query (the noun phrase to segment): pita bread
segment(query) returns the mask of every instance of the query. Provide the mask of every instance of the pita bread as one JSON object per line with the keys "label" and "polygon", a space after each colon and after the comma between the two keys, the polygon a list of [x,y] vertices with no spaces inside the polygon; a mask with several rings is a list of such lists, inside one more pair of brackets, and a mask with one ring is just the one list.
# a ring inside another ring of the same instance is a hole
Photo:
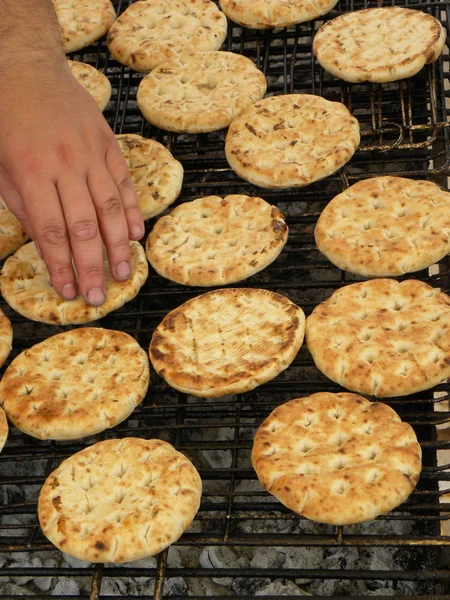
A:
{"label": "pita bread", "polygon": [[135,297],[148,276],[148,266],[144,250],[138,242],[130,242],[130,246],[132,265],[132,274],[128,280],[121,282],[116,281],[111,275],[106,257],[104,259],[104,268],[106,283],[106,300],[104,304],[98,307],[87,305],[81,296],[69,301],[63,300],[52,287],[45,262],[40,258],[35,248],[34,241],[23,246],[12,256],[8,258],[3,267],[0,277],[0,289],[5,300],[12,308],[22,315],[33,320],[47,323],[64,325],[85,323],[96,320],[117,309]]}
{"label": "pita bread", "polygon": [[1,452],[6,442],[8,435],[8,424],[5,413],[0,407],[0,452]]}
{"label": "pita bread", "polygon": [[119,62],[137,71],[147,73],[162,63],[193,52],[219,50],[226,37],[227,29],[227,21],[225,15],[219,11],[215,3],[209,0],[153,0],[149,2],[134,2],[121,14],[109,31],[107,39],[108,47],[113,57]]}
{"label": "pita bread", "polygon": [[138,104],[147,121],[160,128],[169,131],[195,133],[210,132],[228,127],[234,118],[238,116],[247,108],[264,96],[266,89],[266,81],[262,72],[258,70],[251,60],[235,53],[219,51],[220,52],[201,52],[162,63],[141,81],[137,94]]}
{"label": "pita bread", "polygon": [[111,84],[106,76],[89,64],[69,60],[68,62],[72,73],[78,82],[85,88],[95,101],[101,111],[104,111],[109,102],[112,91]]}
{"label": "pita bread", "polygon": [[62,39],[66,53],[74,52],[92,44],[107,33],[115,19],[116,14],[113,4],[108,0],[53,0],[53,4],[62,32]]}
{"label": "pita bread", "polygon": [[12,348],[13,332],[10,320],[8,318],[0,308],[0,367],[4,364],[10,353]]}
{"label": "pita bread", "polygon": [[377,8],[372,8],[346,13],[324,24],[315,35],[313,46],[314,53],[322,67],[334,76],[349,82],[390,82],[413,76],[421,70],[424,65],[436,61],[442,52],[444,47],[446,36],[445,30],[439,21],[430,14],[413,9],[394,6]]}
{"label": "pita bread", "polygon": [[276,259],[287,241],[288,229],[283,214],[274,206],[269,204],[260,198],[241,195],[229,195],[224,198],[209,196],[182,204],[174,209],[170,214],[159,219],[149,236],[146,245],[147,256],[154,269],[162,276],[184,285],[207,286],[220,286],[242,280],[262,270]]}
{"label": "pita bread", "polygon": [[50,337],[18,355],[8,367],[0,383],[0,403],[14,426],[28,435],[41,439],[74,440],[98,433],[114,426],[126,419],[145,396],[149,382],[149,365],[146,353],[133,338],[124,332],[95,328],[79,328]]}
{"label": "pita bread", "polygon": [[259,428],[256,434],[252,454],[252,463],[262,485],[288,508],[312,520],[333,525],[347,525],[375,519],[378,515],[391,511],[405,501],[415,488],[421,472],[421,448],[411,426],[403,422],[394,410],[382,403],[374,403],[354,394],[317,393],[305,398],[298,398],[277,407]]}
{"label": "pita bread", "polygon": [[15,251],[24,244],[28,237],[27,233],[24,231],[19,222],[13,214],[7,207],[1,196],[0,198],[0,259],[3,259]]}
{"label": "pita bread", "polygon": [[48,477],[41,490],[38,505],[38,515],[43,534],[60,550],[81,560],[90,562],[119,563],[128,562],[155,555],[174,542],[189,528],[199,507],[202,489],[200,477],[192,463],[169,444],[161,440],[147,440],[135,438],[102,441],[79,452],[67,459]]}
{"label": "pita bread", "polygon": [[156,371],[173,388],[194,396],[212,398],[234,393],[244,393],[272,379],[289,366],[295,357],[303,341],[304,333],[304,315],[302,310],[287,298],[270,291],[259,289],[237,289],[229,288],[209,292],[188,301],[168,314],[154,332],[150,346],[150,359]]}
{"label": "pita bread", "polygon": [[360,139],[358,122],[343,104],[328,101],[318,96],[295,94],[269,97],[253,105],[232,122],[227,135],[225,148],[227,161],[233,170],[246,181],[265,188],[279,188],[302,187],[331,175],[349,161],[359,144]]}
{"label": "pita bread", "polygon": [[367,282],[352,284],[338,290],[327,300],[316,307],[307,320],[306,329],[307,344],[316,365],[327,377],[350,390],[379,397],[390,397],[408,395],[428,389],[450,377],[450,297],[425,283],[417,280],[406,280],[400,283],[391,279],[375,279]]}

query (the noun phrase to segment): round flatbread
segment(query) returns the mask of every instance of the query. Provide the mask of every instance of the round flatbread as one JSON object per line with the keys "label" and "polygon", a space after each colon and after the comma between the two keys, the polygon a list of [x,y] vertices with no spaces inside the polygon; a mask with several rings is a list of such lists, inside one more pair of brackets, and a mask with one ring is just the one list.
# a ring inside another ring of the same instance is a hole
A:
{"label": "round flatbread", "polygon": [[119,62],[137,71],[147,73],[165,61],[175,59],[181,55],[199,51],[219,50],[226,37],[227,29],[227,21],[225,16],[217,7],[215,3],[209,0],[152,0],[152,2],[136,2],[130,5],[115,22],[108,34],[107,43],[112,56]]}
{"label": "round flatbread", "polygon": [[38,515],[43,534],[60,550],[81,560],[90,562],[123,563],[155,555],[180,538],[183,532],[189,528],[200,504],[202,488],[200,476],[190,461],[169,444],[161,440],[147,440],[135,438],[125,438],[100,442],[77,453],[66,460],[48,477],[41,490],[38,505]]}
{"label": "round flatbread", "polygon": [[6,416],[4,411],[0,407],[0,453],[3,448],[6,442],[8,435],[8,424]]}
{"label": "round flatbread", "polygon": [[424,65],[435,61],[442,53],[446,37],[445,30],[439,21],[431,15],[417,10],[392,6],[390,7],[374,8],[346,13],[324,24],[315,35],[313,46],[314,53],[322,67],[331,74],[346,81],[353,82],[371,81],[376,82],[390,82],[413,76],[421,70]]}
{"label": "round flatbread", "polygon": [[279,188],[302,187],[332,174],[350,160],[359,144],[359,123],[342,103],[330,102],[318,96],[294,94],[269,97],[255,104],[244,112],[231,123],[226,139],[226,158],[232,169],[246,181],[265,188]]}
{"label": "round flatbread", "polygon": [[113,4],[108,0],[53,0],[53,4],[62,32],[62,39],[66,53],[74,52],[92,44],[107,33],[115,19],[116,14]]}
{"label": "round flatbread", "polygon": [[3,259],[15,251],[23,245],[28,238],[28,236],[21,226],[19,222],[13,214],[7,207],[1,196],[0,198],[0,259]]}
{"label": "round flatbread", "polygon": [[37,439],[74,440],[101,432],[116,425],[126,419],[146,395],[150,376],[147,354],[132,337],[123,332],[96,328],[79,328],[50,337],[18,355],[8,367],[0,383],[0,403],[11,421],[17,429]]}
{"label": "round flatbread", "polygon": [[4,364],[10,353],[12,348],[13,335],[13,331],[10,320],[8,318],[0,308],[0,367]]}
{"label": "round flatbread", "polygon": [[288,508],[312,520],[333,525],[349,525],[374,519],[379,515],[392,510],[405,501],[415,488],[421,472],[421,449],[411,425],[403,422],[393,409],[383,403],[373,403],[360,396],[348,393],[317,393],[308,397],[295,399],[277,407],[259,428],[256,434],[252,454],[252,463],[262,485]]}
{"label": "round flatbread", "polygon": [[227,0],[220,0],[220,6],[229,19],[243,26],[255,29],[261,29],[286,27],[315,19],[327,13],[337,4],[337,0]]}
{"label": "round flatbread", "polygon": [[220,286],[242,280],[262,270],[276,259],[287,241],[288,231],[284,216],[276,207],[269,204],[261,198],[242,195],[230,195],[223,198],[213,195],[182,204],[173,210],[170,214],[159,219],[149,236],[146,245],[147,256],[154,269],[161,275],[180,284],[200,286]]}
{"label": "round flatbread", "polygon": [[180,193],[183,180],[183,167],[162,144],[135,134],[123,134],[115,136],[130,170],[130,174],[144,219],[147,220],[161,213],[176,200]]}
{"label": "round flatbread", "polygon": [[263,97],[266,91],[266,81],[262,72],[258,70],[252,61],[244,56],[229,52],[204,52],[178,58],[161,64],[141,81],[137,94],[137,102],[147,121],[160,128],[169,131],[195,133],[211,132],[228,127],[234,118],[240,115],[244,110]]}
{"label": "round flatbread", "polygon": [[316,365],[327,377],[350,390],[379,397],[388,397],[408,395],[428,389],[450,377],[450,297],[425,283],[415,280],[407,280],[400,283],[391,279],[376,279],[367,282],[352,284],[338,290],[327,300],[316,307],[307,320],[306,331],[307,344]]}
{"label": "round flatbread", "polygon": [[92,97],[102,112],[106,107],[110,99],[112,91],[111,84],[106,76],[89,64],[69,60],[68,62],[72,73],[76,79],[88,92]]}
{"label": "round flatbread", "polygon": [[234,393],[244,393],[272,379],[289,366],[295,357],[303,341],[304,335],[304,312],[284,296],[262,289],[237,289],[229,288],[209,292],[188,301],[168,314],[154,332],[150,346],[150,359],[156,371],[172,387],[182,392],[199,397],[212,398]]}
{"label": "round flatbread", "polygon": [[98,307],[87,305],[81,296],[69,301],[63,300],[53,289],[45,262],[39,257],[33,241],[23,246],[12,256],[8,258],[3,267],[0,277],[0,289],[5,300],[12,308],[22,315],[33,320],[47,323],[64,325],[85,323],[96,320],[117,309],[135,297],[147,278],[148,274],[148,265],[144,250],[138,242],[130,242],[130,247],[132,262],[132,274],[128,280],[121,282],[116,281],[111,275],[106,257],[104,259],[104,268],[106,288],[106,300],[104,304]]}
{"label": "round flatbread", "polygon": [[423,269],[437,262],[450,252],[450,193],[443,191],[434,183],[395,177],[377,177],[358,182],[331,200],[322,213],[315,229],[315,237],[318,248],[332,263],[344,270],[367,277],[394,276]]}

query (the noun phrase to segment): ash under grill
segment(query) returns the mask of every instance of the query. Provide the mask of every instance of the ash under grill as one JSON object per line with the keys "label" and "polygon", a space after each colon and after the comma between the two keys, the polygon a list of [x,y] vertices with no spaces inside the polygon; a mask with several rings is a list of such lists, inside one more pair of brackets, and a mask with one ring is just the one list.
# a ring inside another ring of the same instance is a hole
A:
{"label": "ash under grill", "polygon": [[[346,528],[315,524],[292,514],[260,488],[249,460],[254,431],[275,406],[290,399],[318,391],[338,391],[340,387],[320,375],[304,346],[290,368],[272,382],[244,395],[206,401],[188,397],[169,388],[153,373],[148,397],[124,424],[80,443],[39,442],[12,430],[6,447],[0,458],[0,599],[31,595],[39,598],[88,596],[92,599],[135,596],[160,598],[240,597],[293,598],[308,594],[314,597],[450,598],[450,569],[448,563],[450,503],[444,492],[450,488],[450,416],[447,384],[410,397],[389,399],[389,404],[414,427],[423,450],[423,472],[416,490],[404,505],[371,523]],[[261,190],[239,179],[227,166],[223,150],[224,132],[196,136],[169,134],[155,129],[144,121],[136,105],[136,90],[142,77],[110,60],[104,41],[72,56],[104,70],[113,85],[113,96],[105,115],[116,133],[137,133],[162,141],[184,165],[185,179],[180,202],[210,194],[225,195],[231,193],[257,194],[275,204],[286,214],[290,231],[288,242],[277,262],[241,285],[271,289],[289,297],[307,313],[339,287],[358,278],[335,269],[315,248],[312,230],[320,212],[332,197],[357,180],[382,173],[428,179],[446,186],[450,165],[450,149],[446,104],[449,91],[449,52],[414,78],[399,83],[350,85],[327,76],[314,60],[311,50],[312,37],[320,22],[280,30],[255,32],[231,25],[224,48],[251,57],[267,76],[270,94],[312,93],[345,103],[361,123],[361,145],[349,164],[331,177],[299,190]],[[128,565],[88,565],[57,552],[39,530],[36,513],[37,494],[45,478],[65,457],[100,439],[125,436],[162,437],[192,459],[204,482],[203,504],[190,532],[161,556]],[[100,326],[125,330],[147,349],[153,330],[168,311],[205,290],[177,286],[152,272],[135,301],[100,321]],[[5,307],[15,332],[13,357],[36,342],[66,329],[27,321]],[[447,256],[438,266],[414,275],[450,293],[450,261]],[[450,19],[450,2],[404,1],[395,4],[427,10],[447,25]],[[341,0],[327,19],[347,11],[376,6],[363,1]],[[120,13],[129,5],[127,0],[114,2]]]}

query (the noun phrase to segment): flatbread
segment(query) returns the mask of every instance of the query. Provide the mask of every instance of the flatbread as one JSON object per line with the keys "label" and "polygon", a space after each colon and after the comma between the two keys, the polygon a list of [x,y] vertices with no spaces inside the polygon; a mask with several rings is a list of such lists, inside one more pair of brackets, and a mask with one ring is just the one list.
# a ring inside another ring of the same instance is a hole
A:
{"label": "flatbread", "polygon": [[312,520],[333,525],[347,525],[375,519],[378,515],[389,512],[405,501],[415,488],[421,472],[421,449],[411,425],[403,422],[394,410],[385,404],[370,402],[360,396],[348,393],[317,393],[308,397],[294,399],[276,408],[259,428],[256,434],[252,454],[252,463],[262,485],[288,508]]}
{"label": "flatbread", "polygon": [[1,196],[0,199],[0,260],[6,257],[23,245],[28,238],[28,236],[21,226],[19,222],[13,214],[7,207]]}
{"label": "flatbread", "polygon": [[294,94],[269,97],[253,105],[232,122],[226,138],[226,157],[230,166],[239,176],[253,184],[267,188],[303,187],[332,174],[350,160],[359,144],[359,123],[342,103],[330,102],[318,96]]}
{"label": "flatbread", "polygon": [[5,413],[0,407],[0,453],[3,448],[6,442],[8,435],[8,424]]}
{"label": "flatbread", "polygon": [[220,6],[229,19],[243,26],[255,29],[264,29],[278,27],[286,27],[315,19],[327,13],[337,4],[337,0],[287,0],[239,0],[220,0]]}
{"label": "flatbread", "polygon": [[154,332],[150,346],[150,359],[156,371],[171,387],[185,393],[200,397],[212,398],[234,393],[244,393],[272,379],[289,366],[295,357],[303,341],[304,333],[304,315],[302,309],[285,297],[270,291],[259,289],[237,289],[230,288],[209,292],[188,301],[168,314]]}
{"label": "flatbread", "polygon": [[373,8],[346,13],[324,24],[315,35],[313,46],[314,53],[322,67],[331,74],[348,82],[390,82],[413,76],[421,70],[424,65],[436,61],[442,52],[446,37],[445,30],[439,21],[430,14],[413,9],[392,7]]}
{"label": "flatbread", "polygon": [[317,306],[307,320],[306,331],[307,345],[317,367],[329,378],[350,390],[379,397],[388,397],[408,395],[428,389],[450,377],[450,297],[425,283],[415,280],[407,280],[400,283],[391,279],[375,279],[367,282],[352,284],[338,290],[329,299]]}
{"label": "flatbread", "polygon": [[102,73],[89,64],[69,60],[68,62],[72,73],[76,79],[88,92],[92,97],[102,112],[104,111],[110,99],[112,91],[111,85],[107,77]]}
{"label": "flatbread", "polygon": [[182,204],[174,209],[170,214],[159,219],[149,236],[146,245],[147,256],[154,269],[162,276],[184,285],[207,286],[220,286],[242,280],[262,270],[276,259],[287,241],[288,229],[283,214],[274,206],[269,204],[261,198],[242,195],[230,195],[223,198],[216,196],[209,196]]}
{"label": "flatbread", "polygon": [[56,546],[65,553],[87,562],[123,563],[155,555],[177,540],[190,525],[199,508],[202,488],[198,472],[189,460],[169,444],[161,440],[147,440],[135,438],[125,438],[100,442],[81,451],[67,459],[48,477],[41,490],[38,505],[38,515],[43,534]]}
{"label": "flatbread", "polygon": [[114,7],[109,0],[53,0],[53,4],[62,32],[62,39],[66,53],[74,52],[92,44],[107,33],[115,19],[116,15]]}
{"label": "flatbread", "polygon": [[0,367],[4,364],[10,353],[12,348],[13,332],[10,320],[4,313],[0,308]]}
{"label": "flatbread", "polygon": [[69,301],[63,300],[52,287],[45,262],[40,258],[35,248],[34,241],[23,246],[12,256],[8,258],[3,267],[0,277],[0,287],[3,297],[12,308],[22,315],[30,319],[51,324],[59,324],[63,325],[85,323],[98,319],[119,308],[135,297],[148,276],[148,266],[144,250],[138,242],[130,242],[132,265],[132,274],[128,280],[121,282],[116,281],[111,275],[106,257],[104,259],[104,267],[106,286],[106,300],[104,304],[98,307],[87,305],[81,296]]}
{"label": "flatbread", "polygon": [[263,73],[259,71],[251,60],[243,56],[230,52],[217,51],[196,53],[190,56],[184,56],[162,63],[141,81],[137,94],[138,105],[147,121],[164,130],[178,132],[197,133],[210,132],[228,127],[234,118],[240,115],[244,110],[263,97],[266,91],[266,81]]}
{"label": "flatbread", "polygon": [[227,29],[227,21],[225,15],[219,11],[215,3],[209,0],[153,0],[149,2],[134,2],[121,14],[108,33],[107,44],[112,56],[119,62],[137,71],[147,73],[165,61],[178,58],[183,54],[201,51],[219,50],[226,37]]}
{"label": "flatbread", "polygon": [[18,355],[8,367],[0,383],[0,403],[11,421],[17,429],[38,439],[75,440],[101,432],[116,425],[126,419],[146,395],[150,376],[147,354],[132,337],[123,332],[96,328],[79,328],[50,337]]}
{"label": "flatbread", "polygon": [[396,276],[409,272],[419,271],[437,262],[450,252],[450,193],[443,191],[435,183],[388,176],[369,179],[358,182],[334,198],[322,212],[315,229],[315,237],[318,248],[333,264],[344,270],[368,277]]}
{"label": "flatbread", "polygon": [[123,134],[115,136],[130,170],[130,174],[144,219],[147,220],[161,213],[176,200],[180,193],[182,185],[184,172],[182,166],[162,144],[135,134]]}

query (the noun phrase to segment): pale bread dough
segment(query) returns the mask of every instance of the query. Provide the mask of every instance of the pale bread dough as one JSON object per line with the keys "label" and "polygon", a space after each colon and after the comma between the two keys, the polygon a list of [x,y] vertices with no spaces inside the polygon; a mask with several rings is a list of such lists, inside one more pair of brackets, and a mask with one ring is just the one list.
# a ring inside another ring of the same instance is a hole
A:
{"label": "pale bread dough", "polygon": [[446,37],[445,29],[438,20],[431,15],[414,9],[390,6],[367,9],[346,13],[324,24],[315,36],[313,44],[314,53],[322,67],[334,76],[349,82],[390,82],[413,76],[421,70],[424,65],[436,61],[443,50]]}
{"label": "pale bread dough", "polygon": [[161,213],[176,200],[181,190],[183,179],[183,167],[162,144],[151,139],[147,139],[135,134],[122,134],[116,136],[120,148],[130,170],[130,174],[144,219],[147,220]]}
{"label": "pale bread dough", "polygon": [[338,290],[327,300],[318,305],[307,319],[306,336],[308,348],[318,369],[328,377],[349,390],[379,397],[392,397],[413,394],[430,388],[450,377],[450,297],[425,283],[417,280],[406,280],[400,283],[391,279],[375,279],[367,282],[351,284]]}
{"label": "pale bread dough", "polygon": [[5,262],[0,277],[0,287],[3,297],[12,308],[22,315],[33,320],[53,324],[78,324],[85,323],[98,319],[119,308],[135,297],[147,278],[148,274],[148,265],[144,250],[138,242],[130,242],[130,247],[132,262],[132,274],[128,280],[121,282],[116,281],[111,275],[106,257],[104,259],[104,268],[106,284],[106,300],[104,304],[98,307],[87,305],[81,296],[69,301],[63,300],[52,287],[45,262],[39,257],[33,241],[21,248]]}
{"label": "pale bread dough", "polygon": [[109,31],[107,39],[108,47],[113,57],[119,62],[137,71],[147,73],[165,61],[175,59],[182,55],[200,51],[219,50],[226,37],[227,29],[227,21],[225,16],[211,0],[153,0],[149,2],[144,1],[132,3],[119,17]]}
{"label": "pale bread dough", "polygon": [[292,400],[277,407],[259,428],[256,434],[252,454],[252,462],[261,484],[287,507],[303,516],[318,522],[336,525],[347,525],[375,519],[378,515],[389,512],[405,501],[415,488],[421,472],[421,449],[411,425],[403,422],[394,410],[385,404],[370,402],[363,397],[348,393],[333,394],[324,392]]}
{"label": "pale bread dough", "polygon": [[227,135],[225,148],[227,161],[231,167],[239,176],[253,184],[267,188],[303,187],[332,174],[349,161],[359,144],[360,139],[358,122],[343,104],[336,102],[330,102],[318,96],[302,94],[290,94],[270,97],[258,102],[244,112],[232,122]]}
{"label": "pale bread dough", "polygon": [[2,198],[0,196],[0,259],[2,259],[14,252],[24,244],[28,238],[27,234],[21,226],[19,222],[13,214],[8,208]]}
{"label": "pale bread dough", "polygon": [[287,241],[288,229],[283,214],[274,206],[269,204],[261,198],[242,195],[229,195],[224,198],[209,196],[182,204],[174,209],[170,214],[159,219],[147,239],[146,248],[148,258],[153,267],[159,274],[180,284],[200,286],[220,286],[242,280],[262,270],[276,259]]}
{"label": "pale bread dough", "polygon": [[266,81],[263,73],[259,71],[251,60],[243,56],[230,52],[218,51],[214,52],[203,52],[181,57],[161,64],[141,81],[137,94],[138,105],[147,121],[164,130],[178,132],[197,133],[210,132],[228,127],[234,118],[240,115],[244,110],[263,97],[266,91]]}
{"label": "pale bread dough", "polygon": [[132,337],[123,332],[96,328],[80,328],[55,335],[35,345],[18,355],[8,367],[0,383],[0,403],[14,426],[25,433],[39,439],[74,440],[98,433],[114,426],[126,419],[143,399],[147,391],[150,376],[147,354]]}
{"label": "pale bread dough", "polygon": [[67,459],[48,477],[41,490],[38,505],[38,515],[43,534],[60,550],[81,560],[90,562],[123,563],[155,555],[174,542],[189,528],[200,504],[202,486],[200,477],[196,469],[186,457],[164,441],[155,439],[124,438],[102,441],[79,452]]}
{"label": "pale bread dough", "polygon": [[443,191],[433,182],[386,176],[367,179],[356,183],[330,201],[322,213],[315,229],[315,237],[318,248],[333,264],[344,270],[368,277],[396,276],[423,269],[437,262],[450,252],[450,193]]}
{"label": "pale bread dough", "polygon": [[69,60],[68,62],[72,73],[77,81],[87,90],[98,106],[101,111],[104,111],[110,99],[112,91],[111,84],[106,76],[89,64]]}
{"label": "pale bread dough", "polygon": [[172,387],[182,392],[200,397],[212,398],[234,393],[244,393],[272,379],[289,366],[295,357],[303,341],[304,333],[304,314],[301,308],[292,303],[289,299],[276,293],[260,289],[229,288],[209,292],[188,301],[168,314],[154,332],[150,346],[150,359],[156,371]]}
{"label": "pale bread dough", "polygon": [[92,44],[107,33],[115,19],[116,14],[113,4],[108,0],[53,0],[53,4],[60,27],[62,31],[62,38],[64,47],[66,53],[74,52]]}
{"label": "pale bread dough", "polygon": [[229,19],[243,26],[255,29],[261,29],[286,27],[315,19],[327,13],[337,4],[337,0],[240,0],[220,0],[220,6]]}

